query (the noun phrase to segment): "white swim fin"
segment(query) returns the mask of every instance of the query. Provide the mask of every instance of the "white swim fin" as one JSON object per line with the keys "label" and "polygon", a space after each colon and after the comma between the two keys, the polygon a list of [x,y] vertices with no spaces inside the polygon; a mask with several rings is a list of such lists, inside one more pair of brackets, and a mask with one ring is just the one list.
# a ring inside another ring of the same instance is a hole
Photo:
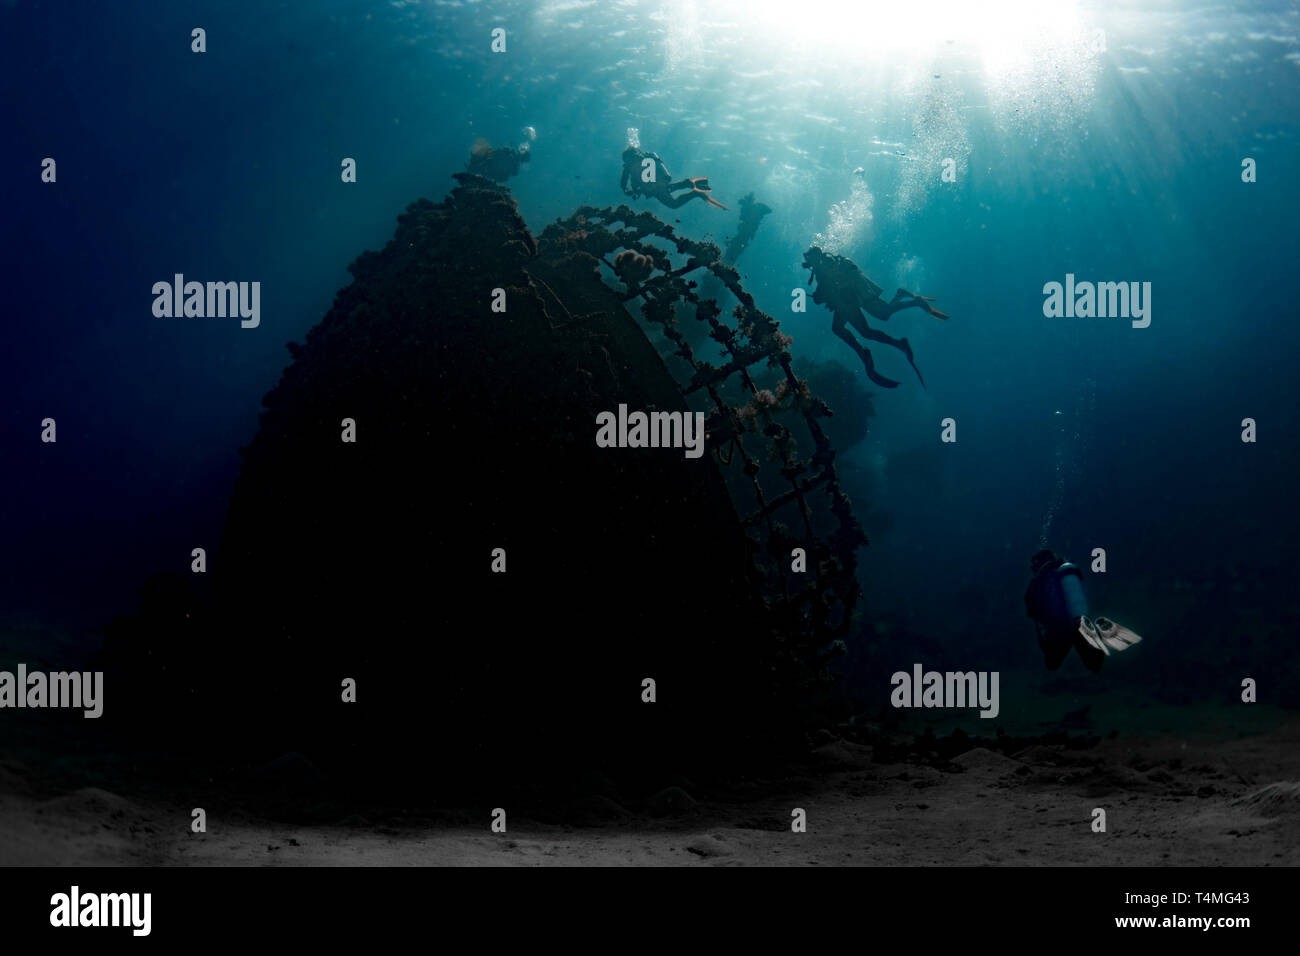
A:
{"label": "white swim fin", "polygon": [[1143,640],[1138,634],[1107,618],[1099,617],[1093,621],[1084,616],[1080,621],[1079,632],[1088,644],[1102,651],[1108,655],[1113,651],[1121,651]]}

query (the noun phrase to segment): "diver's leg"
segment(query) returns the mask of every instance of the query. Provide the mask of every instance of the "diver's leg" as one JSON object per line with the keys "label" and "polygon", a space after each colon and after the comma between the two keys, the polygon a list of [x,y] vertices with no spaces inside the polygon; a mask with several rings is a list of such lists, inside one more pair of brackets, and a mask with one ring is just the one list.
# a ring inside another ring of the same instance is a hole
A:
{"label": "diver's leg", "polygon": [[853,338],[846,325],[842,314],[836,312],[832,326],[832,331],[852,348],[863,361],[869,379],[882,388],[892,388],[897,387],[899,383],[881,376],[875,371],[873,359],[869,351]]}
{"label": "diver's leg", "polygon": [[664,192],[654,194],[656,198],[670,208],[676,209],[683,205],[690,200],[697,197],[698,193],[688,192],[675,196],[666,190]]}
{"label": "diver's leg", "polygon": [[[728,207],[713,199],[707,187],[707,179],[701,178],[683,180],[678,183],[670,184],[669,189],[674,190],[681,188],[688,188],[692,192],[685,193],[677,202],[677,206],[693,198],[702,198],[711,206],[725,211]],[[676,208],[675,204],[672,208]]]}
{"label": "diver's leg", "polygon": [[[911,295],[900,289],[889,303],[882,303],[879,307],[879,311],[875,312],[878,318],[886,318],[900,311],[913,307],[926,308],[925,303],[913,297],[903,297]],[[881,312],[886,313],[881,316]]]}
{"label": "diver's leg", "polygon": [[951,317],[946,313],[938,310],[929,304],[934,298],[916,295],[900,287],[891,301],[881,306],[886,315],[874,314],[883,319],[901,310],[913,307],[921,308],[930,315],[943,320]]}
{"label": "diver's leg", "polygon": [[1071,649],[1072,640],[1049,632],[1039,632],[1039,645],[1044,655],[1044,662],[1047,669],[1053,671],[1058,669]]}
{"label": "diver's leg", "polygon": [[706,189],[700,189],[696,188],[693,194],[702,198],[712,207],[727,211],[728,207],[713,198],[710,192]]}
{"label": "diver's leg", "polygon": [[840,313],[833,313],[832,332],[839,337],[855,351],[860,354],[862,350],[862,346],[853,337],[849,332],[845,321],[843,317]]}
{"label": "diver's leg", "polygon": [[688,180],[696,194],[700,195],[711,206],[724,211],[728,211],[728,207],[713,198],[710,189],[709,180],[705,177],[695,177]]}
{"label": "diver's leg", "polygon": [[860,313],[855,312],[849,320],[854,328],[864,338],[893,346],[903,352],[924,388],[924,379],[915,363],[910,343],[905,339],[896,339],[884,333],[870,328]]}
{"label": "diver's leg", "polygon": [[1073,645],[1077,650],[1086,667],[1093,673],[1099,672],[1106,658],[1105,652],[1089,644],[1080,634],[1076,632],[1073,641]]}

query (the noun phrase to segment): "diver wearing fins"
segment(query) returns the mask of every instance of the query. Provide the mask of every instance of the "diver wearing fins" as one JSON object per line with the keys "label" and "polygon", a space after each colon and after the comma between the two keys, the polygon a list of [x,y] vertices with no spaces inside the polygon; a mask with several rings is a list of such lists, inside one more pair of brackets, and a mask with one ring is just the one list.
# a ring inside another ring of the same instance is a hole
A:
{"label": "diver wearing fins", "polygon": [[1043,652],[1046,668],[1056,671],[1072,647],[1077,649],[1086,667],[1096,674],[1111,651],[1120,651],[1141,641],[1139,635],[1104,617],[1091,618],[1082,586],[1082,571],[1045,548],[1036,553],[1031,560],[1032,579],[1025,596],[1027,614],[1037,624],[1039,645]]}
{"label": "diver wearing fins", "polygon": [[[671,175],[658,154],[641,150],[637,146],[629,144],[622,154],[623,166],[619,187],[626,194],[635,198],[643,194],[658,200],[670,208],[676,209],[695,198],[703,198],[710,206],[727,211],[726,206],[712,198],[708,179],[704,177],[687,178],[677,182],[671,181]],[[654,179],[650,182],[644,182],[642,172],[646,159],[654,162]],[[687,188],[691,191],[674,196],[673,192]]]}
{"label": "diver wearing fins", "polygon": [[850,327],[866,340],[888,344],[904,353],[924,388],[924,382],[907,339],[894,338],[867,325],[862,312],[884,321],[903,309],[918,308],[937,319],[949,319],[949,315],[931,306],[933,298],[914,294],[900,287],[888,303],[882,299],[883,288],[872,281],[848,258],[825,252],[818,246],[811,246],[804,256],[803,267],[811,270],[809,284],[818,283],[812,297],[814,302],[825,305],[833,314],[832,331],[858,354],[871,381],[884,388],[896,388],[900,383],[877,373],[870,350],[861,344],[850,331]]}

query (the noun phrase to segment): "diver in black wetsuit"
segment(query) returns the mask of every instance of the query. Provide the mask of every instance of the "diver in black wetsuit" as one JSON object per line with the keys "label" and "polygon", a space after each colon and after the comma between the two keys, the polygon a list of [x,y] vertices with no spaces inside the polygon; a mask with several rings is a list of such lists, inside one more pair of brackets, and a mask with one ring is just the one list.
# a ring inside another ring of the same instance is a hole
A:
{"label": "diver in black wetsuit", "polygon": [[885,388],[895,388],[900,384],[877,373],[870,350],[855,339],[849,328],[854,329],[864,339],[890,345],[904,353],[924,388],[924,382],[907,339],[895,338],[868,326],[862,312],[884,321],[899,311],[909,308],[919,308],[937,319],[948,319],[949,315],[931,306],[932,297],[919,296],[899,287],[891,301],[885,302],[882,297],[883,289],[871,280],[848,258],[825,252],[818,246],[813,246],[805,253],[803,267],[811,270],[809,284],[817,282],[812,301],[826,306],[833,314],[832,331],[854,350],[863,361],[867,375],[876,384]]}
{"label": "diver in black wetsuit", "polygon": [[[670,174],[662,160],[656,153],[643,151],[633,146],[628,146],[622,154],[623,164],[620,187],[625,194],[635,197],[643,194],[658,200],[670,208],[678,208],[693,198],[703,198],[709,205],[724,210],[728,208],[711,197],[708,178],[703,177],[689,178],[673,183]],[[643,177],[646,159],[653,160],[654,178],[647,183]],[[675,197],[672,193],[684,189],[691,190]]]}
{"label": "diver in black wetsuit", "polygon": [[1039,645],[1043,652],[1045,665],[1050,670],[1056,670],[1072,648],[1077,649],[1086,667],[1095,673],[1099,671],[1106,657],[1113,651],[1119,651],[1139,642],[1141,638],[1133,632],[1103,617],[1091,619],[1082,586],[1082,571],[1077,567],[1045,549],[1036,553],[1031,560],[1032,579],[1025,595],[1026,613],[1037,624]]}
{"label": "diver in black wetsuit", "polygon": [[739,257],[745,250],[757,231],[764,216],[772,212],[772,208],[755,200],[754,193],[750,192],[740,199],[740,219],[737,231],[730,239],[723,254],[723,261],[730,265],[735,265]]}

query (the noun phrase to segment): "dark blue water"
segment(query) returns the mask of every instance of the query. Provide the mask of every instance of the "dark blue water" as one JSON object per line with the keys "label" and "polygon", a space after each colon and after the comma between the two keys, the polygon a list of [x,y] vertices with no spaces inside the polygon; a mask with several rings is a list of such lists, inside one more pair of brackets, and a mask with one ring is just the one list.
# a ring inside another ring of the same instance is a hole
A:
{"label": "dark blue water", "polygon": [[[724,241],[734,230],[737,199],[751,191],[774,210],[739,264],[748,288],[794,339],[794,354],[859,366],[819,305],[792,314],[791,290],[807,283],[800,257],[813,241],[852,259],[881,285],[934,296],[946,323],[911,309],[890,320],[888,332],[909,337],[927,385],[923,390],[899,353],[875,346],[877,365],[902,386],[875,394],[868,439],[843,451],[855,504],[873,535],[862,574],[872,618],[940,643],[1007,647],[1005,662],[1036,655],[1021,603],[1030,555],[1043,541],[1079,562],[1104,547],[1109,569],[1087,583],[1098,607],[1145,634],[1164,660],[1183,652],[1212,667],[1215,643],[1286,634],[1297,617],[1289,561],[1296,539],[1296,296],[1300,18],[1293,3],[1065,5],[990,4],[979,17],[959,5],[762,4],[365,2],[52,4],[0,3],[6,270],[0,341],[0,609],[90,627],[131,604],[135,586],[154,570],[187,571],[191,547],[215,548],[242,446],[255,433],[260,401],[289,360],[284,347],[321,319],[357,253],[383,245],[406,202],[445,195],[476,139],[515,145],[534,127],[533,160],[510,185],[534,233],[580,204],[613,205],[628,128],[678,176],[707,175],[729,214],[695,203],[663,215],[690,236]],[[154,318],[151,286],[178,273],[200,281],[261,281],[261,325],[248,330],[232,319]],[[1043,286],[1070,273],[1082,281],[1151,282],[1151,325],[1139,329],[1123,318],[1045,318]],[[57,419],[58,444],[39,442],[43,418]],[[357,160],[358,182],[340,182],[342,158]],[[206,29],[207,53],[190,52],[192,28]],[[942,419],[956,420],[957,443],[939,442]],[[57,183],[40,182],[43,158],[57,160]],[[1258,422],[1258,442],[1241,442],[1241,420]],[[494,27],[506,29],[506,53],[490,51]],[[1258,181],[1242,182],[1243,159],[1255,160]]]}

